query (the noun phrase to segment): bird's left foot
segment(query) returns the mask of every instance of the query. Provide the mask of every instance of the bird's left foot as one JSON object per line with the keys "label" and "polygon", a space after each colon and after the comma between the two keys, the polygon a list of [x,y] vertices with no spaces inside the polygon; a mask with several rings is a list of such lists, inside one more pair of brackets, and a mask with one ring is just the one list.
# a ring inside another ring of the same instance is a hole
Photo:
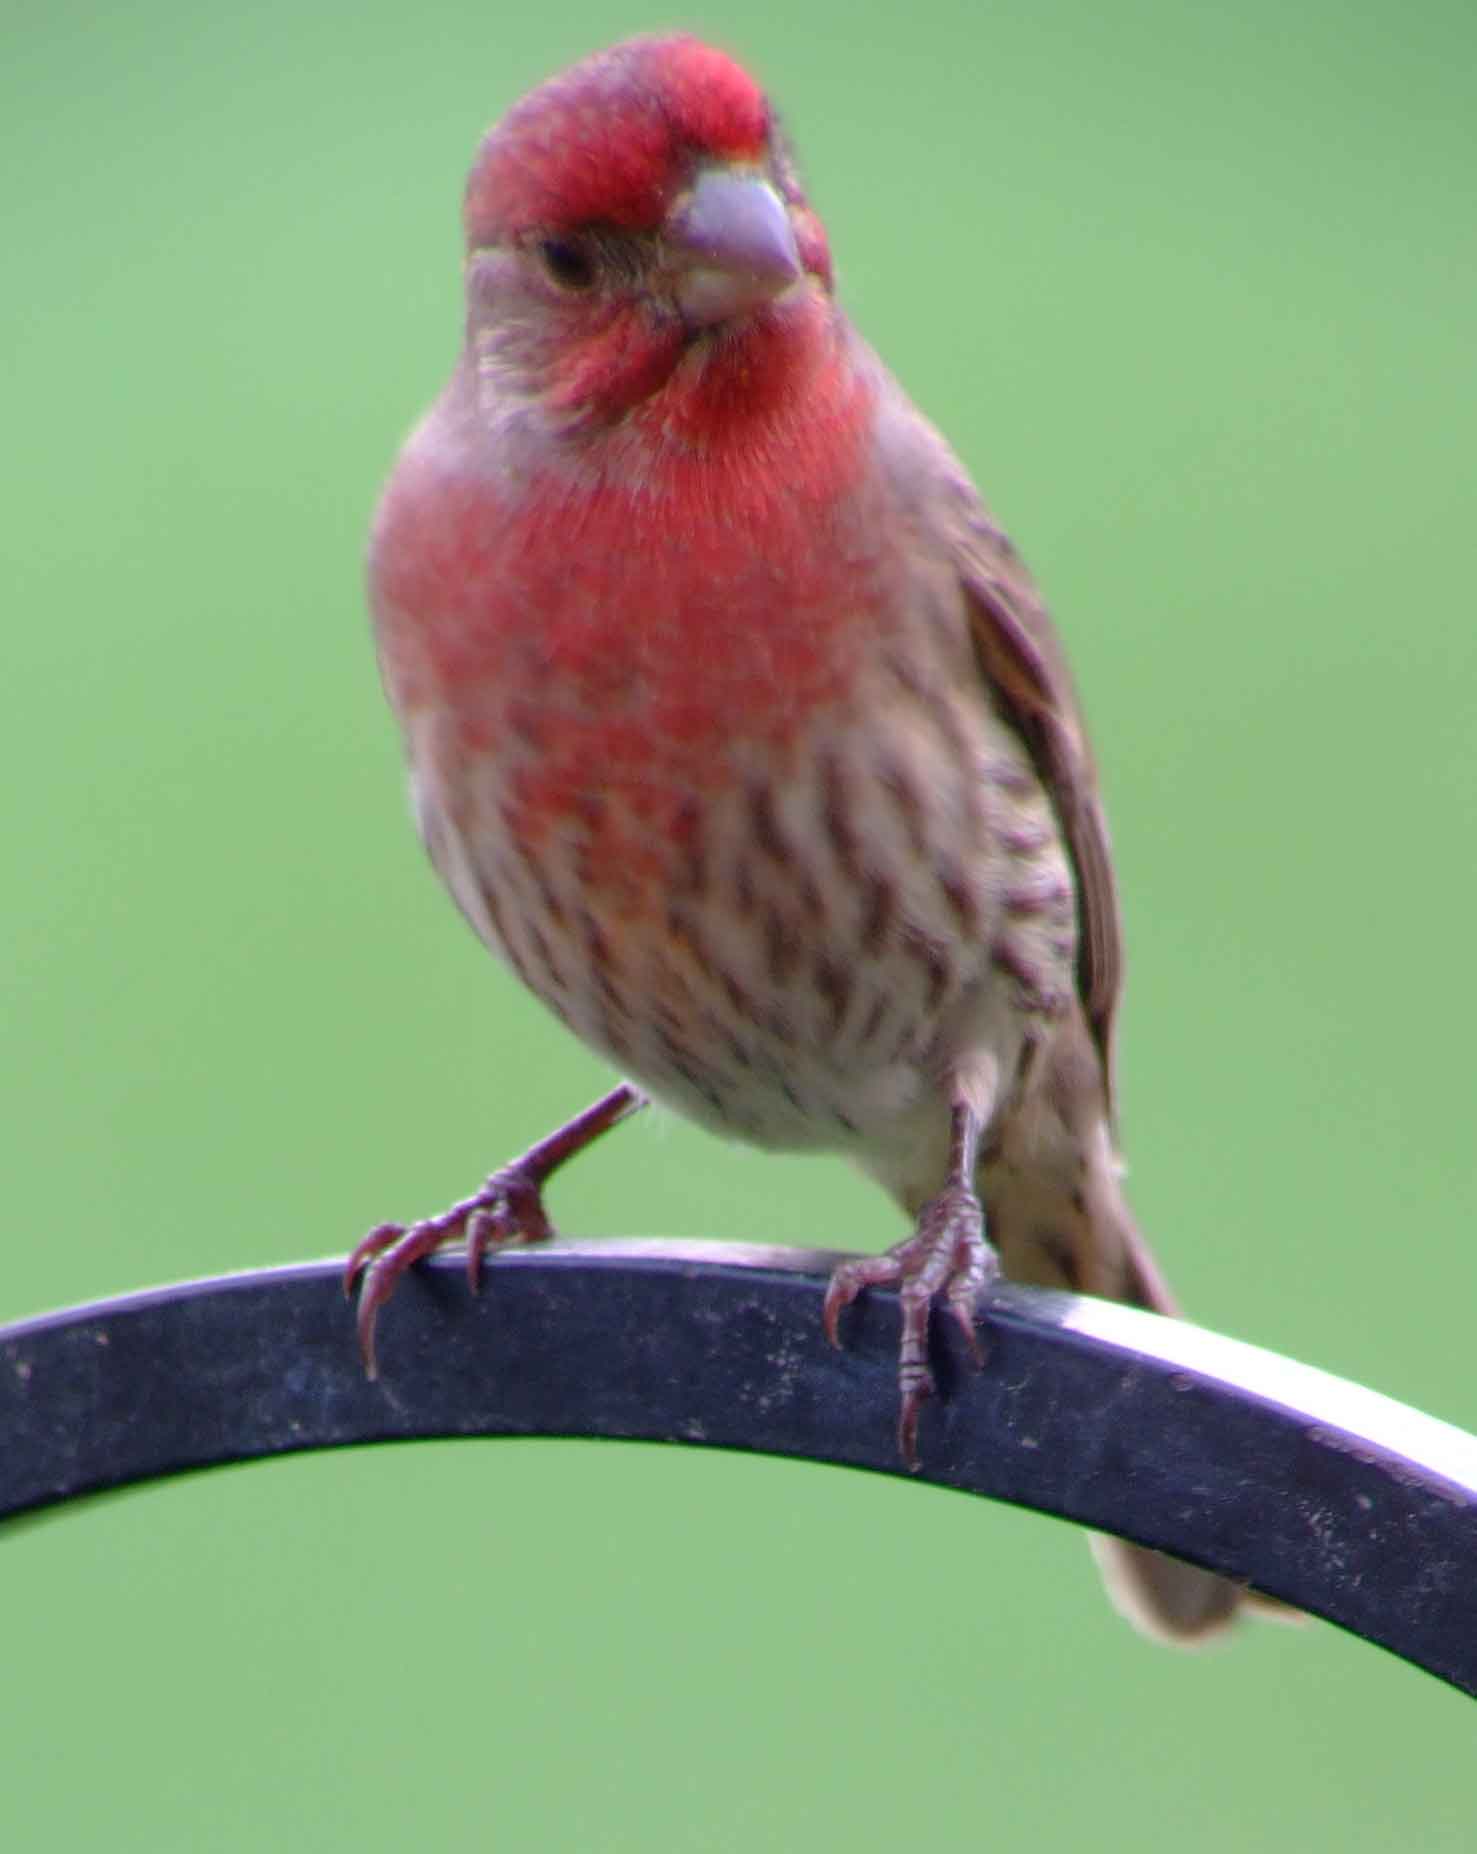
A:
{"label": "bird's left foot", "polygon": [[970,1187],[954,1183],[928,1202],[920,1213],[913,1236],[881,1255],[853,1258],[838,1265],[831,1276],[823,1306],[823,1326],[829,1341],[839,1346],[839,1316],[864,1288],[876,1285],[898,1285],[902,1322],[898,1377],[900,1397],[898,1445],[905,1466],[918,1469],[917,1430],[922,1403],[936,1390],[928,1359],[929,1316],[934,1303],[941,1300],[962,1331],[977,1366],[984,1358],[975,1323],[980,1297],[999,1272],[998,1256],[986,1237],[980,1199]]}

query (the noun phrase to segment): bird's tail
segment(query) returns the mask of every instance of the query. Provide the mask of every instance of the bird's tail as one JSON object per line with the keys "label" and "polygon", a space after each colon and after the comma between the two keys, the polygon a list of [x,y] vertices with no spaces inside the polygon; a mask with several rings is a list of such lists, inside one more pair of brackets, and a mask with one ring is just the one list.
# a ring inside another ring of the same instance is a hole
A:
{"label": "bird's tail", "polygon": [[[982,1182],[1005,1272],[1010,1278],[1114,1299],[1174,1318],[1180,1311],[1130,1211],[1120,1184],[1120,1166],[1105,1123],[1083,1139],[1079,1133],[1073,1151],[1086,1162],[1073,1171],[1041,1163],[985,1173]],[[1294,1620],[1300,1613],[1226,1578],[1144,1546],[1115,1537],[1093,1535],[1090,1543],[1113,1605],[1136,1627],[1157,1641],[1196,1647],[1222,1634],[1244,1613],[1261,1613]]]}

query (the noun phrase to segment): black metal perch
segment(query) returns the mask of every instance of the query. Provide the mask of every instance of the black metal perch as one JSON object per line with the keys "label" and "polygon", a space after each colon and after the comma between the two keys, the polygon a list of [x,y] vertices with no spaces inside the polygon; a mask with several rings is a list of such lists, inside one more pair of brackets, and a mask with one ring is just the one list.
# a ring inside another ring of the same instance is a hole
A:
{"label": "black metal perch", "polygon": [[[901,1473],[895,1442],[896,1296],[872,1291],[848,1315],[844,1353],[823,1343],[818,1310],[833,1254],[693,1242],[612,1241],[553,1245],[500,1256],[474,1300],[456,1258],[438,1258],[405,1280],[380,1325],[380,1380],[364,1379],[335,1261],[234,1275],[128,1296],[0,1327],[0,1518],[178,1471],[286,1452],[386,1440],[496,1434],[622,1437],[731,1447]],[[1470,1693],[1477,1693],[1477,1438],[1350,1383],[1195,1327],[1092,1300],[1007,1285],[987,1305],[988,1366],[973,1372],[950,1322],[937,1321],[940,1397],[925,1407],[921,1478],[1123,1534],[1239,1578],[1373,1641]]]}

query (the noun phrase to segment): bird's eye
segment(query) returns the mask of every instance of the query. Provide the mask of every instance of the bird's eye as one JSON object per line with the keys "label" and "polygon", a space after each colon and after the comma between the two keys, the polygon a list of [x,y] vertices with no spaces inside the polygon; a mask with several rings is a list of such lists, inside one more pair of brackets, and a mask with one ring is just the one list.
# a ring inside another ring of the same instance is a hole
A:
{"label": "bird's eye", "polygon": [[594,262],[589,252],[581,244],[565,239],[548,239],[540,242],[537,248],[539,257],[548,276],[562,289],[573,291],[585,291],[593,286],[596,274]]}

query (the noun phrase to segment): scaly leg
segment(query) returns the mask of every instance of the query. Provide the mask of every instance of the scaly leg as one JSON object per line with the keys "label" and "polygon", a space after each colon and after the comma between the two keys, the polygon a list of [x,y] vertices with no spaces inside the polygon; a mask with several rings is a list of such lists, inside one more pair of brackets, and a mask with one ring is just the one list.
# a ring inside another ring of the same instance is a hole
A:
{"label": "scaly leg", "polygon": [[357,1318],[358,1338],[367,1376],[377,1376],[374,1340],[378,1314],[406,1270],[439,1247],[461,1236],[465,1240],[468,1281],[473,1294],[479,1291],[482,1255],[516,1244],[529,1244],[550,1239],[555,1233],[542,1204],[542,1188],[562,1165],[620,1122],[646,1106],[646,1097],[630,1084],[625,1082],[488,1178],[481,1191],[438,1215],[407,1225],[387,1223],[375,1227],[358,1244],[347,1259],[343,1281],[348,1296],[363,1270]]}
{"label": "scaly leg", "polygon": [[882,1255],[856,1258],[839,1264],[831,1276],[823,1306],[823,1326],[829,1341],[839,1346],[839,1316],[864,1288],[879,1284],[899,1284],[902,1324],[899,1364],[900,1411],[898,1429],[899,1452],[910,1471],[918,1469],[917,1432],[921,1405],[936,1390],[927,1355],[930,1310],[941,1296],[964,1335],[977,1365],[984,1361],[974,1319],[981,1294],[999,1272],[998,1258],[985,1236],[983,1212],[973,1184],[984,1123],[976,1107],[957,1099],[952,1111],[949,1173],[946,1187],[920,1210],[913,1235]]}

